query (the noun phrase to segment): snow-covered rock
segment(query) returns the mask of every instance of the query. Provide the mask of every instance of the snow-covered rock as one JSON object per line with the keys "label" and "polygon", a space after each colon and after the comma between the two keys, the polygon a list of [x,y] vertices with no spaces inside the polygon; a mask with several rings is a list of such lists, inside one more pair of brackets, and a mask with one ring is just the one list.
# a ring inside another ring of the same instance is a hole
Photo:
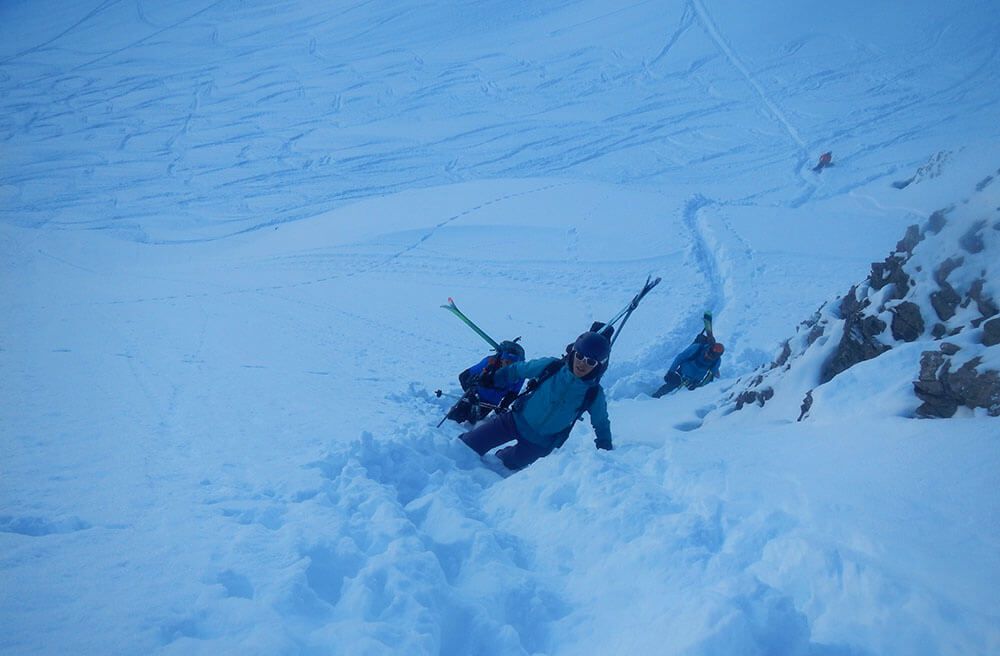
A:
{"label": "snow-covered rock", "polygon": [[998,267],[1000,251],[1000,188],[992,174],[980,181],[969,199],[932,213],[923,225],[912,225],[883,262],[873,263],[867,278],[833,301],[826,303],[811,317],[800,325],[795,336],[785,341],[773,362],[742,378],[730,390],[724,412],[751,407],[762,408],[774,399],[781,398],[780,409],[771,411],[788,417],[795,405],[790,399],[800,400],[798,420],[805,419],[814,408],[815,392],[855,365],[872,360],[904,344],[917,344],[902,367],[870,369],[879,379],[871,383],[883,386],[887,379],[913,381],[913,392],[923,403],[904,415],[926,417],[951,417],[962,406],[970,409],[983,408],[990,416],[1000,416],[1000,335]]}

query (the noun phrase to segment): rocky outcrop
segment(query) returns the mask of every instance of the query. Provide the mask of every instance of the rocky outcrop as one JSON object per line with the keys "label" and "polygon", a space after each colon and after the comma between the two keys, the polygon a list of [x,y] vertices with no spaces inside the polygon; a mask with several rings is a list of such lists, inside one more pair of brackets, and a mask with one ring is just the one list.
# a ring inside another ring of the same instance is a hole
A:
{"label": "rocky outcrop", "polygon": [[976,303],[977,309],[985,320],[1000,313],[1000,309],[995,301],[984,292],[985,280],[980,278],[971,285],[969,293],[969,298]]}
{"label": "rocky outcrop", "polygon": [[[897,346],[926,342],[927,346],[910,374],[914,391],[921,402],[919,417],[951,417],[962,407],[984,409],[993,416],[1000,410],[996,353],[987,357],[986,350],[1000,345],[1000,292],[997,283],[1000,267],[1000,211],[995,202],[974,205],[967,200],[931,214],[923,225],[911,225],[883,262],[873,262],[868,277],[835,302],[823,305],[811,318],[799,325],[795,336],[783,342],[773,362],[738,384],[728,398],[732,410],[761,407],[783,393],[796,394],[801,401],[799,420],[806,420],[819,398],[813,391],[858,364],[878,357]],[[805,361],[816,373],[787,376],[792,382],[784,385],[782,378]],[[999,171],[976,189],[982,192]],[[789,409],[788,399],[779,406]]]}
{"label": "rocky outcrop", "polygon": [[893,315],[890,326],[893,339],[905,342],[914,342],[924,333],[925,324],[918,305],[909,301],[905,301],[890,309]]}
{"label": "rocky outcrop", "polygon": [[947,281],[948,276],[964,262],[963,258],[949,258],[942,263],[935,273],[934,278],[940,288],[930,294],[930,302],[940,320],[947,321],[954,316],[957,308],[962,299],[956,291]]}
{"label": "rocky outcrop", "polygon": [[822,368],[820,379],[820,384],[828,382],[840,373],[861,362],[874,358],[892,348],[879,341],[879,337],[885,330],[887,324],[876,316],[865,316],[859,311],[855,311],[846,317],[843,335],[833,355]]}
{"label": "rocky outcrop", "polygon": [[878,291],[890,284],[894,285],[893,289],[892,298],[899,299],[904,297],[909,290],[910,278],[903,269],[904,257],[896,255],[890,255],[883,263],[873,263],[870,278],[871,289]]}
{"label": "rocky outcrop", "polygon": [[761,407],[774,396],[774,389],[766,387],[758,390],[746,390],[736,397],[736,409],[740,410],[746,405],[751,404],[755,404]]}
{"label": "rocky outcrop", "polygon": [[913,383],[915,394],[923,403],[915,411],[919,417],[951,418],[961,406],[972,409],[984,408],[990,416],[1000,416],[1000,374],[995,370],[977,371],[983,359],[977,356],[966,362],[953,371],[953,359],[961,349],[953,344],[943,343],[938,351],[926,351],[921,354],[919,378]]}
{"label": "rocky outcrop", "polygon": [[908,178],[892,182],[892,186],[897,189],[904,189],[912,184],[916,184],[928,179],[936,178],[941,174],[943,169],[952,156],[952,151],[939,151],[932,156],[927,163],[919,167],[913,175]]}
{"label": "rocky outcrop", "polygon": [[983,331],[982,344],[988,347],[1000,344],[1000,318],[995,318],[986,322],[983,326]]}

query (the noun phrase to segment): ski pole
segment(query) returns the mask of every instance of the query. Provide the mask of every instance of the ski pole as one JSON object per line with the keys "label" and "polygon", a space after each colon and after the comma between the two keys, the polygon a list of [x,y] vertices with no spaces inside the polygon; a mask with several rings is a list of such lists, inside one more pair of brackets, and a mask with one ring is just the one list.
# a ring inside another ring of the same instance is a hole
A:
{"label": "ski pole", "polygon": [[[441,390],[436,390],[434,394],[438,397],[445,396],[451,398],[457,398],[458,400],[449,410],[437,425],[438,428],[447,420],[453,410],[461,404],[463,403],[472,404],[472,401],[464,395],[460,397],[451,394],[445,393]],[[504,409],[500,406],[480,401],[474,403],[483,408],[499,413]]]}
{"label": "ski pole", "polygon": [[[466,400],[466,395],[460,396],[443,392],[442,390],[435,390],[435,396],[439,398],[443,396],[444,397],[452,398],[460,400]],[[476,404],[490,409],[497,409],[501,406],[481,401],[477,401]]]}
{"label": "ski pole", "polygon": [[471,403],[467,393],[460,396],[444,393],[441,389],[435,390],[435,394],[438,398],[445,396],[458,399],[441,419],[437,425],[438,429],[444,423],[456,408],[463,403],[467,404]]}
{"label": "ski pole", "polygon": [[462,399],[466,397],[448,393],[446,393],[439,389],[434,391],[435,396],[438,398],[444,397],[456,399]]}
{"label": "ski pole", "polygon": [[495,349],[499,354],[500,350],[499,343],[492,338],[481,329],[457,308],[452,298],[448,297],[448,304],[440,307],[451,312],[467,325]]}

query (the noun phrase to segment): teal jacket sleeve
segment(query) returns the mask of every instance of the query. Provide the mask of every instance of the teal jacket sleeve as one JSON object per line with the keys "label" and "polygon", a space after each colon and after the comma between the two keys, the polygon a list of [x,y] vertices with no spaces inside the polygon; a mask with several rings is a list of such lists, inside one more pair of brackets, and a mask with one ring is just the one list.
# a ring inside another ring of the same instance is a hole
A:
{"label": "teal jacket sleeve", "polygon": [[510,384],[514,381],[538,377],[548,364],[557,360],[556,358],[539,358],[529,361],[515,363],[501,368],[497,370],[494,376],[494,385],[497,387],[502,387]]}
{"label": "teal jacket sleeve", "polygon": [[606,399],[603,389],[600,389],[597,394],[589,410],[591,424],[594,429],[596,437],[595,443],[605,442],[609,447],[612,443],[612,437],[609,417]]}

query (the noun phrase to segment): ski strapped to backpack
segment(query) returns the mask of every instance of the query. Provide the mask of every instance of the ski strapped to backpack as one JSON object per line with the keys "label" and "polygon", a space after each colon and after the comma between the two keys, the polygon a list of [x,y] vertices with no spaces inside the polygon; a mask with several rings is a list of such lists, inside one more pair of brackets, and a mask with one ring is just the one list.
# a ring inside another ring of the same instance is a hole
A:
{"label": "ski strapped to backpack", "polygon": [[[638,306],[639,302],[662,280],[658,277],[654,279],[647,275],[647,279],[642,288],[625,307],[606,323],[595,322],[591,328],[591,332],[599,332],[609,339],[609,343],[613,345],[628,318]],[[515,404],[528,396],[543,382],[553,375],[559,368],[564,360],[548,365],[538,377],[529,383],[526,389],[515,400]],[[588,410],[594,398],[585,398],[585,402],[578,415],[577,420]],[[591,390],[594,397],[599,386],[593,386]],[[620,319],[621,323],[616,330],[614,326]],[[589,389],[588,395],[592,393]]]}
{"label": "ski strapped to backpack", "polygon": [[703,315],[703,329],[695,338],[694,343],[703,344],[714,344],[716,340],[714,339],[712,320],[713,322],[713,316],[711,311],[705,311]]}
{"label": "ski strapped to backpack", "polygon": [[[623,328],[628,319],[648,292],[658,285],[661,281],[660,276],[652,280],[649,275],[643,287],[624,308],[609,321],[605,323],[606,327],[611,329],[612,333],[609,341],[612,346],[620,335]],[[613,325],[621,319],[621,323],[615,330]]]}
{"label": "ski strapped to backpack", "polygon": [[481,329],[465,315],[458,308],[451,297],[448,297],[448,304],[439,307],[448,310],[467,325],[495,349],[499,355],[501,349],[499,343],[492,338]]}

